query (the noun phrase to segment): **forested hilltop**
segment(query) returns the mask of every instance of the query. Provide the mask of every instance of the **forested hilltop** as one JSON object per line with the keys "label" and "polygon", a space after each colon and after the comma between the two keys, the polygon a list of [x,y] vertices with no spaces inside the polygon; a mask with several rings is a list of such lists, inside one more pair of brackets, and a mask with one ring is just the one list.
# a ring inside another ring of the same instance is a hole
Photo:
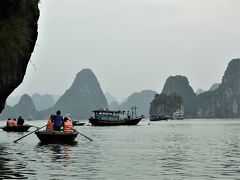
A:
{"label": "forested hilltop", "polygon": [[6,99],[12,92],[22,81],[25,74],[27,65],[29,61],[34,48],[38,33],[37,31],[38,25],[39,11],[38,6],[39,0],[0,0],[0,95],[0,113],[3,109],[5,104]]}

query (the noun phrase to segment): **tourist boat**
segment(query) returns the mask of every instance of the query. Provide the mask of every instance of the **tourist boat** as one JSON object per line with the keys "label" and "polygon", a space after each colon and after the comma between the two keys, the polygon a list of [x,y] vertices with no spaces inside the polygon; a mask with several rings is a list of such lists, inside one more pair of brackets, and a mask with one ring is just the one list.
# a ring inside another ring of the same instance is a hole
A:
{"label": "tourist boat", "polygon": [[36,131],[35,133],[39,139],[42,144],[71,144],[75,142],[75,138],[78,136],[78,132],[66,133],[65,133],[62,131],[48,131],[44,130],[46,131]]}
{"label": "tourist boat", "polygon": [[73,120],[73,122],[72,120],[73,126],[82,126],[86,123],[81,122],[77,120]]}
{"label": "tourist boat", "polygon": [[173,119],[177,120],[181,120],[184,119],[184,112],[182,111],[177,110],[177,111],[173,113]]}
{"label": "tourist boat", "polygon": [[27,132],[30,127],[33,127],[30,125],[20,125],[16,126],[13,126],[9,127],[11,126],[6,126],[2,127],[3,130],[9,132]]}
{"label": "tourist boat", "polygon": [[157,121],[168,120],[169,118],[169,116],[155,115],[150,115],[149,120],[152,121]]}
{"label": "tourist boat", "polygon": [[125,125],[136,125],[141,121],[142,117],[136,117],[136,112],[134,118],[132,114],[132,117],[124,117],[124,112],[126,111],[112,111],[104,109],[100,110],[95,110],[93,111],[94,115],[93,117],[90,117],[89,121],[92,125],[97,126],[108,126]]}

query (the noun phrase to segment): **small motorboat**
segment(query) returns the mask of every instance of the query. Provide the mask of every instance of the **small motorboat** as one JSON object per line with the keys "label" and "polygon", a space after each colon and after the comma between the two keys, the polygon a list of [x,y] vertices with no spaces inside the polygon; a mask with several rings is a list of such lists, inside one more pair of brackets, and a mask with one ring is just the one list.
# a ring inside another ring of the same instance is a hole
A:
{"label": "small motorboat", "polygon": [[169,116],[157,115],[150,115],[149,120],[152,121],[159,121],[166,120],[166,122],[169,118]]}
{"label": "small motorboat", "polygon": [[66,133],[62,131],[48,131],[44,130],[46,131],[36,131],[35,133],[39,139],[42,144],[71,144],[75,142],[75,138],[77,137],[79,133],[74,131],[75,132],[70,133]]}
{"label": "small motorboat", "polygon": [[81,122],[77,120],[73,120],[73,122],[72,120],[73,126],[82,126],[86,123]]}
{"label": "small motorboat", "polygon": [[173,119],[176,120],[183,120],[184,118],[184,112],[180,110],[177,110],[177,111],[173,113]]}
{"label": "small motorboat", "polygon": [[27,132],[30,127],[33,127],[30,125],[19,125],[17,126],[6,126],[2,127],[3,130],[7,132]]}

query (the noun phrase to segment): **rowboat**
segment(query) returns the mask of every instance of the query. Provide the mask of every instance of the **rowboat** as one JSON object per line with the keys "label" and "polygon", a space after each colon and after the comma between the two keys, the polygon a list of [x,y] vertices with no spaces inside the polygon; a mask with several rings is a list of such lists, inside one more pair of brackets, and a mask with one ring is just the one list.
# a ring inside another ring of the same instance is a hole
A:
{"label": "rowboat", "polygon": [[3,130],[9,132],[27,132],[30,127],[33,127],[30,125],[20,125],[16,126],[13,126],[9,127],[11,126],[6,126],[2,127]]}
{"label": "rowboat", "polygon": [[65,133],[62,131],[48,131],[44,130],[46,131],[36,131],[35,133],[39,139],[42,144],[70,144],[74,143],[75,138],[78,136],[78,132],[66,133]]}
{"label": "rowboat", "polygon": [[109,126],[126,125],[136,125],[141,121],[142,117],[122,117],[119,115],[123,112],[119,111],[112,111],[104,109],[102,110],[94,110],[94,116],[93,116],[89,118],[89,122],[94,126]]}

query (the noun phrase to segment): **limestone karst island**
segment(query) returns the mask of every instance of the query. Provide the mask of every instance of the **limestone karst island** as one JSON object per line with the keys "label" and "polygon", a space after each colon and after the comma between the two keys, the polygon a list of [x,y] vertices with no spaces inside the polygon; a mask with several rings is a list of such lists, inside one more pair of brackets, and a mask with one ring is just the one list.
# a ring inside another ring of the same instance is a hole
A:
{"label": "limestone karst island", "polygon": [[207,179],[211,180],[228,179],[239,179],[240,167],[240,53],[239,19],[240,1],[218,0],[206,0],[198,1],[134,0],[120,1],[96,0],[0,0],[0,179],[60,179],[64,180],[79,179],[103,180],[108,179],[167,179]]}

